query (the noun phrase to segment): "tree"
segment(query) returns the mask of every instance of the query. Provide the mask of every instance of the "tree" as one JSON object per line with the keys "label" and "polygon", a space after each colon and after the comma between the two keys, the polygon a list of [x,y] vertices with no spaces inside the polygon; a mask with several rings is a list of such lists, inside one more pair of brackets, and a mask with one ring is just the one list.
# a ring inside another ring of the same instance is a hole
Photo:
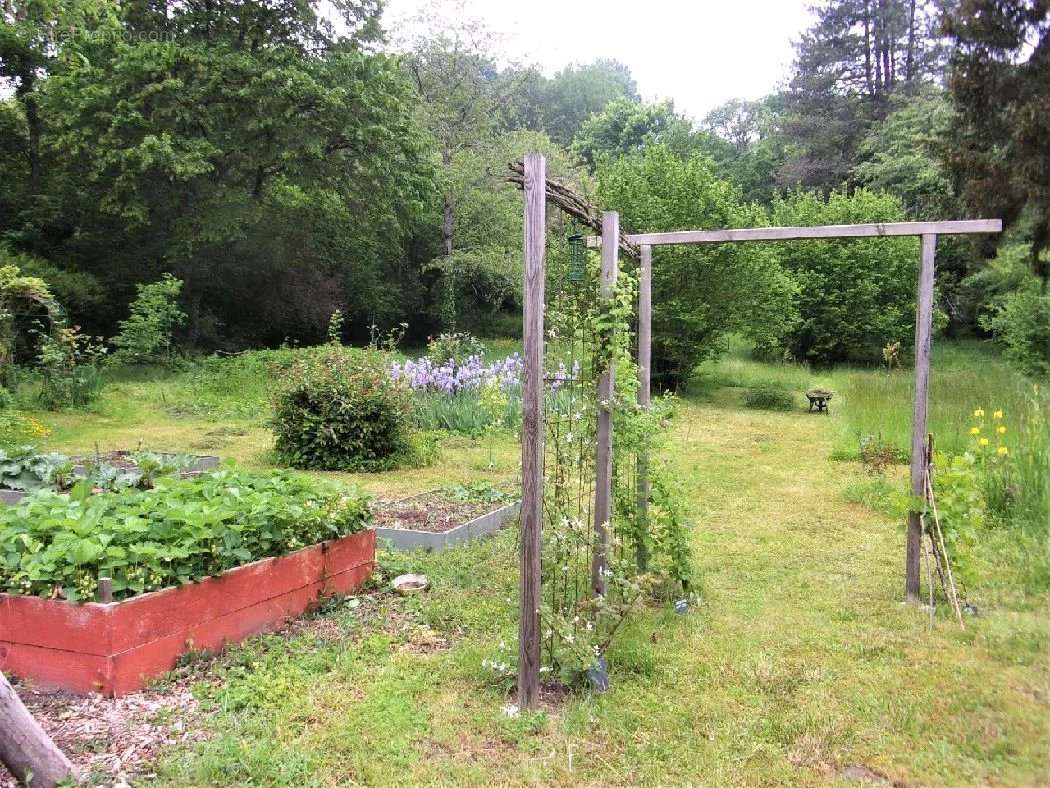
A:
{"label": "tree", "polygon": [[899,91],[912,92],[936,77],[942,69],[945,50],[937,29],[937,6],[932,0],[824,0],[815,10],[818,19],[797,44],[794,71],[786,96],[787,102],[784,130],[792,149],[781,174],[782,185],[798,184],[827,191],[845,182],[856,161],[856,147],[873,122],[881,120],[888,110],[890,97]]}
{"label": "tree", "polygon": [[[878,359],[883,346],[899,340],[905,348],[911,345],[914,328],[914,297],[918,252],[914,238],[892,238],[796,241],[777,245],[780,263],[798,285],[796,304],[801,318],[787,336],[787,347],[795,358],[820,363]],[[797,192],[774,202],[771,214],[774,226],[826,225],[899,221],[904,217],[900,204],[890,196],[858,190],[850,195],[836,191],[826,199],[815,193]]]}
{"label": "tree", "polygon": [[613,59],[600,59],[588,64],[570,64],[555,74],[547,86],[544,113],[544,129],[555,142],[568,146],[589,116],[604,109],[613,99],[626,98],[632,101],[640,101],[636,84],[627,66]]}
{"label": "tree", "polygon": [[669,143],[673,137],[679,142],[692,133],[688,121],[676,114],[670,101],[649,104],[637,102],[623,97],[612,99],[600,112],[595,113],[583,121],[573,141],[572,149],[593,169],[598,158],[603,155],[618,157],[641,151],[648,145]]}
{"label": "tree", "polygon": [[110,333],[137,283],[170,271],[185,282],[185,301],[197,342],[212,346],[279,342],[287,336],[322,337],[332,309],[341,307],[360,327],[373,320],[397,320],[418,309],[418,269],[407,250],[429,200],[433,175],[426,138],[411,113],[410,87],[394,58],[367,52],[376,25],[372,3],[341,3],[343,32],[337,35],[309,2],[186,3],[173,1],[102,6],[120,9],[117,33],[95,25],[60,34],[48,76],[33,88],[43,121],[41,142],[41,199],[12,216],[0,216],[0,230],[54,264],[96,275],[111,295],[108,311],[83,321],[92,331]]}
{"label": "tree", "polygon": [[957,212],[959,206],[953,185],[943,161],[943,152],[948,131],[953,121],[952,108],[940,90],[931,89],[912,96],[898,96],[891,99],[891,110],[883,122],[873,127],[858,145],[858,155],[861,160],[853,169],[854,179],[861,185],[873,191],[889,192],[900,198],[906,212],[915,219],[928,220],[940,219]]}
{"label": "tree", "polygon": [[413,40],[402,60],[418,94],[421,120],[436,140],[444,175],[441,222],[442,256],[451,258],[454,250],[455,206],[449,171],[456,155],[485,145],[499,129],[502,91],[507,85],[497,79],[498,69],[491,51],[492,35],[479,20],[470,18],[436,19],[432,13],[427,15],[431,25],[427,32]]}
{"label": "tree", "polygon": [[[791,328],[796,318],[793,281],[780,269],[771,246],[725,244],[714,246],[667,247],[654,250],[653,275],[653,379],[667,388],[682,385],[700,361],[717,355],[724,349],[726,336],[731,332],[741,332],[765,347],[775,345]],[[628,232],[751,226],[762,226],[767,218],[759,207],[741,203],[739,191],[729,182],[715,177],[710,159],[699,155],[683,160],[664,145],[652,145],[641,152],[615,160],[603,160],[598,170],[600,204],[621,213],[621,227]]]}
{"label": "tree", "polygon": [[186,322],[186,314],[179,309],[178,300],[184,283],[166,272],[159,281],[138,285],[136,298],[131,302],[129,318],[120,322],[120,332],[110,341],[118,350],[114,357],[134,363],[141,363],[149,361],[170,362],[174,348],[173,333]]}
{"label": "tree", "polygon": [[[507,162],[521,160],[527,152],[538,151],[546,156],[548,177],[561,179],[577,185],[583,177],[568,153],[541,132],[513,131],[496,136],[484,146],[460,152],[454,158],[449,171],[449,178],[456,209],[455,225],[456,247],[450,260],[440,256],[429,267],[440,275],[441,298],[436,299],[442,321],[482,329],[501,312],[519,307],[522,283],[523,228],[520,192],[506,182]],[[558,253],[559,234],[551,232],[551,254]],[[551,225],[556,225],[562,217],[551,215]]]}
{"label": "tree", "polygon": [[745,200],[770,204],[777,190],[779,176],[787,157],[786,144],[782,129],[783,119],[783,98],[773,94],[757,101],[732,100],[711,111],[703,120],[701,126],[726,144],[714,149],[713,155],[720,173],[740,186]]}
{"label": "tree", "polygon": [[956,112],[951,127],[947,160],[954,177],[961,182],[965,201],[978,213],[1002,217],[1007,227],[1027,216],[1031,223],[1031,265],[1044,282],[1050,281],[1050,266],[1039,253],[1050,246],[1050,49],[1050,5],[1044,0],[957,0],[946,15],[944,23],[954,45],[951,58],[949,90]]}

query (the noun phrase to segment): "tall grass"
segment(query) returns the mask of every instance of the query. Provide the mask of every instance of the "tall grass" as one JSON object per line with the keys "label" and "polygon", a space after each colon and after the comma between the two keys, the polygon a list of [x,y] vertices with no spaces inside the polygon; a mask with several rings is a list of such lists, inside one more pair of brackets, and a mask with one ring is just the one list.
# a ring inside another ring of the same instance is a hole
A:
{"label": "tall grass", "polygon": [[[928,407],[928,430],[934,434],[937,447],[952,455],[968,449],[973,409],[980,407],[988,410],[1003,409],[1006,426],[1013,433],[1020,428],[1021,413],[1025,410],[1029,387],[1020,376],[984,345],[974,342],[942,342],[934,344]],[[858,457],[862,440],[867,436],[875,436],[895,446],[905,455],[910,450],[914,377],[911,368],[889,371],[879,369],[838,368],[832,376],[838,380],[834,403],[838,414],[833,454],[836,458],[851,459]]]}

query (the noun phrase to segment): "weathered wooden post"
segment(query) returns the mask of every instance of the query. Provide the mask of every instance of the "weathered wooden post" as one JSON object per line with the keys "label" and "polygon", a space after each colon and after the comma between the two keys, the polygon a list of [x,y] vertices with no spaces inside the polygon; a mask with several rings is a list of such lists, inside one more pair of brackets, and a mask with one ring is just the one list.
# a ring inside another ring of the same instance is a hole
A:
{"label": "weathered wooden post", "polygon": [[[607,591],[606,573],[609,553],[612,494],[612,416],[615,376],[615,362],[612,345],[614,338],[611,330],[606,330],[600,338],[605,366],[601,371],[598,386],[598,412],[596,458],[596,478],[594,516],[594,541],[592,561],[592,589],[595,596],[605,596]],[[607,211],[602,213],[602,232],[600,294],[603,309],[610,310],[614,296],[618,269],[619,225],[618,212]]]}
{"label": "weathered wooden post", "polygon": [[540,660],[541,538],[543,494],[544,415],[543,411],[544,381],[543,363],[545,266],[545,159],[540,153],[526,155],[524,166],[524,247],[523,344],[524,363],[522,447],[522,477],[520,579],[518,704],[522,708],[534,708],[538,695]]}
{"label": "weathered wooden post", "polygon": [[17,780],[24,783],[49,788],[64,780],[76,779],[74,767],[26,708],[6,678],[0,673],[0,760]]}
{"label": "weathered wooden post", "polygon": [[[915,375],[911,451],[910,479],[913,498],[920,499],[925,497],[925,468],[928,396],[934,287],[934,277],[936,234],[929,233],[921,235],[921,257],[918,284],[915,337]],[[906,544],[906,600],[910,603],[918,603],[920,588],[920,559],[922,532],[920,511],[912,510],[908,516]]]}
{"label": "weathered wooden post", "polygon": [[[640,249],[638,315],[637,355],[639,374],[638,405],[644,410],[648,410],[651,402],[652,298],[652,247],[644,244]],[[650,490],[648,468],[649,458],[647,449],[643,448],[637,459],[637,504],[639,527],[637,550],[637,565],[640,572],[646,572],[648,565],[648,514]]]}

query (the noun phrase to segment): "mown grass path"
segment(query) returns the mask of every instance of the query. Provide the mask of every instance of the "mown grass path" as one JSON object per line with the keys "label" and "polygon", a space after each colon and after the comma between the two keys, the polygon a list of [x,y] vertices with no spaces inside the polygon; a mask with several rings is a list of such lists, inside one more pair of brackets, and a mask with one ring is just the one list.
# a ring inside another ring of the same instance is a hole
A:
{"label": "mown grass path", "polygon": [[685,401],[669,452],[699,516],[695,537],[704,601],[686,617],[653,609],[636,618],[610,656],[614,687],[603,696],[579,695],[541,714],[508,719],[500,711],[508,696],[480,665],[514,629],[516,564],[514,532],[441,556],[392,560],[430,573],[435,587],[426,598],[403,600],[382,596],[329,612],[292,636],[261,638],[219,660],[213,669],[222,680],[201,692],[214,703],[214,739],[195,750],[175,753],[161,764],[161,780],[170,784],[428,784],[713,785],[848,784],[859,775],[911,785],[1046,785],[1050,771],[1050,621],[1045,599],[985,610],[962,631],[943,613],[931,628],[923,611],[903,606],[903,530],[900,524],[841,497],[842,485],[861,472],[854,465],[828,461],[835,415],[769,414]]}

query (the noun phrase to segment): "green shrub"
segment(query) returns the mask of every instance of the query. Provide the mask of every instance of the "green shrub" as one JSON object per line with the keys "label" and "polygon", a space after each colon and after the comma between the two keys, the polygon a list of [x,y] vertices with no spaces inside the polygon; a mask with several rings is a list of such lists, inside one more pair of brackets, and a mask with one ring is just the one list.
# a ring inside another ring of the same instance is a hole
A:
{"label": "green shrub", "polygon": [[379,351],[326,346],[297,360],[286,372],[287,382],[276,398],[273,424],[279,461],[296,468],[353,471],[372,471],[385,470],[412,459],[412,404],[409,390],[395,382],[389,374],[390,361],[387,354]]}
{"label": "green shrub", "polygon": [[762,388],[758,389],[749,389],[744,393],[743,402],[746,407],[757,409],[787,411],[795,408],[795,400],[793,395],[789,392],[778,389]]}
{"label": "green shrub", "polygon": [[137,294],[130,306],[129,319],[120,322],[120,332],[110,341],[118,349],[113,358],[124,363],[170,363],[173,351],[173,332],[185,323],[187,315],[179,308],[178,301],[184,282],[165,272],[159,281],[137,285]]}
{"label": "green shrub", "polygon": [[282,473],[256,474],[222,470],[189,480],[161,479],[154,491],[130,489],[92,496],[90,482],[80,482],[68,496],[41,491],[16,506],[0,507],[0,553],[6,557],[0,565],[0,589],[11,593],[61,597],[74,601],[91,598],[100,576],[112,577],[115,597],[119,598],[197,580],[264,557],[281,555],[321,541],[362,531],[371,520],[367,497],[335,483]]}
{"label": "green shrub", "polygon": [[50,334],[43,335],[39,347],[36,369],[32,371],[30,378],[38,383],[36,399],[44,409],[53,410],[87,406],[97,398],[103,387],[102,365],[107,353],[100,339],[83,334],[75,326],[60,329]]}
{"label": "green shrub", "polygon": [[[914,330],[914,294],[919,250],[914,238],[873,238],[865,239],[795,241],[778,245],[776,251],[781,264],[798,285],[797,304],[801,319],[786,336],[786,345],[796,359],[822,363],[850,360],[881,360],[881,348],[897,340],[910,349]],[[898,200],[888,195],[859,190],[852,194],[832,193],[826,200],[815,193],[799,192],[773,202],[772,224],[782,226],[828,225],[901,221],[905,216]]]}
{"label": "green shrub", "polygon": [[[797,285],[777,262],[778,247],[766,244],[719,244],[660,248],[653,266],[653,379],[657,388],[676,388],[685,383],[698,363],[724,353],[724,338],[730,333],[739,333],[765,347],[778,344],[798,320],[794,302]],[[598,202],[619,209],[624,231],[655,231],[699,227],[707,228],[761,226],[768,222],[764,211],[758,206],[742,203],[738,188],[716,176],[711,160],[700,154],[684,160],[664,145],[653,144],[638,154],[598,162]]]}
{"label": "green shrub", "polygon": [[14,398],[7,388],[0,386],[0,411],[5,411],[13,407]]}
{"label": "green shrub", "polygon": [[1050,377],[1050,294],[1041,294],[1036,284],[1028,288],[1007,294],[994,302],[989,312],[981,318],[981,326],[992,332],[998,341],[1004,345],[1006,357],[1024,373],[1034,377]]}

